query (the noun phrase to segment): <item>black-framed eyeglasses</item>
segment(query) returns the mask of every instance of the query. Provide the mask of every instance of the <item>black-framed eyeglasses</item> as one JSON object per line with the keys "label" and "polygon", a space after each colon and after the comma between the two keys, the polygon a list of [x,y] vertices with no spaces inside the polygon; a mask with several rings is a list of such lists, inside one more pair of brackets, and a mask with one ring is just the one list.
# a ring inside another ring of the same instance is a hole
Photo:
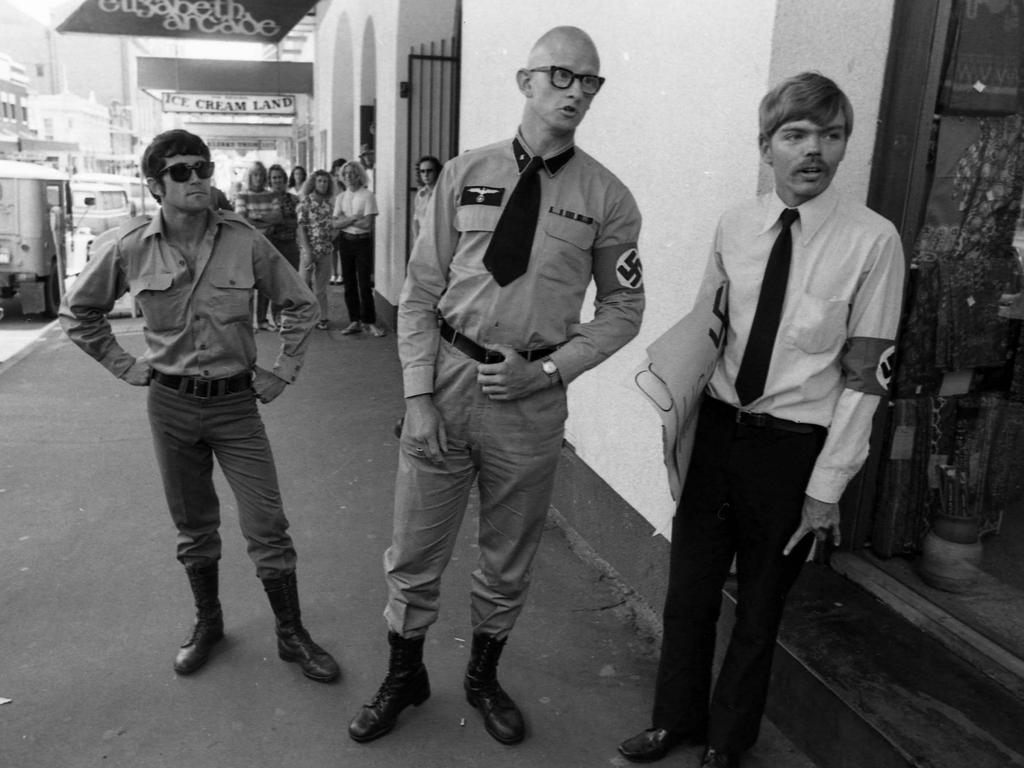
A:
{"label": "black-framed eyeglasses", "polygon": [[158,176],[168,173],[173,181],[183,183],[190,180],[194,170],[199,179],[209,179],[213,175],[215,168],[214,162],[204,160],[192,164],[182,163],[176,163],[162,169],[158,174]]}
{"label": "black-framed eyeglasses", "polygon": [[583,94],[592,95],[598,93],[606,78],[590,74],[577,74],[566,68],[552,65],[551,66],[529,69],[532,72],[547,72],[552,86],[559,89],[568,89],[577,78],[580,82]]}

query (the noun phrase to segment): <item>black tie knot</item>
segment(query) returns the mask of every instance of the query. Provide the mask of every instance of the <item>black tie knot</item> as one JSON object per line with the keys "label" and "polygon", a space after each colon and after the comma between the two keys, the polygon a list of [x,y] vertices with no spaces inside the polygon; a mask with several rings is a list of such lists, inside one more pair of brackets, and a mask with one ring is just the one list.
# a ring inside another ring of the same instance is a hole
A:
{"label": "black tie knot", "polygon": [[799,213],[798,209],[792,208],[786,208],[780,215],[780,219],[781,223],[784,228],[789,228],[795,220],[799,218]]}

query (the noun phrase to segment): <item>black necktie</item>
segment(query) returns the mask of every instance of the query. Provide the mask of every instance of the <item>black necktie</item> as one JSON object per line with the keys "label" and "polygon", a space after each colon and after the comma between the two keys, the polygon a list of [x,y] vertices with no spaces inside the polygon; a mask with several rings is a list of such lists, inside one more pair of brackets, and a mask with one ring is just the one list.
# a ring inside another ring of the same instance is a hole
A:
{"label": "black necktie", "polygon": [[750,333],[736,380],[736,389],[741,405],[746,405],[760,397],[763,392],[784,302],[792,251],[791,225],[799,216],[798,210],[786,208],[780,216],[781,229],[772,248],[765,270],[759,297]]}
{"label": "black necktie", "polygon": [[523,171],[500,217],[482,261],[500,286],[505,286],[526,272],[531,250],[539,212],[541,191],[538,171],[545,164],[540,156],[534,156]]}

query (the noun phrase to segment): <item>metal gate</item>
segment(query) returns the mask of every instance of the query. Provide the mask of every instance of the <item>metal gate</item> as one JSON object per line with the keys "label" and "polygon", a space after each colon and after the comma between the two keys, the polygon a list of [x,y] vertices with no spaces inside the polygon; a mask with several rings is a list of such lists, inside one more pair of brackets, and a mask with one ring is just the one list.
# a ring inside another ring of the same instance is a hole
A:
{"label": "metal gate", "polygon": [[458,152],[459,78],[457,39],[453,39],[419,45],[419,52],[412,48],[408,60],[408,81],[403,83],[402,96],[408,98],[408,106],[406,259],[412,247],[411,237],[415,195],[417,191],[416,162],[423,155],[433,155],[445,162]]}

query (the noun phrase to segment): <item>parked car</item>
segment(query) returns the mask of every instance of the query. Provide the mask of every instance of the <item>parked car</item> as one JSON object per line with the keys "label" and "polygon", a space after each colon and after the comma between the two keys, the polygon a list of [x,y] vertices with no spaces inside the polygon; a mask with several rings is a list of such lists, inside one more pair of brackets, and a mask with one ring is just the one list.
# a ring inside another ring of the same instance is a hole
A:
{"label": "parked car", "polygon": [[18,161],[0,160],[0,297],[9,298],[17,295],[25,314],[43,313],[50,316],[56,315],[63,292],[66,264],[66,230],[70,201],[67,174],[48,167]]}
{"label": "parked car", "polygon": [[141,214],[152,215],[159,209],[159,205],[144,184],[140,177],[96,172],[86,172],[76,174],[72,182],[84,182],[109,184],[123,187],[128,194],[129,200],[133,215]]}
{"label": "parked car", "polygon": [[133,218],[133,212],[127,190],[122,186],[101,182],[85,182],[76,177],[70,183],[73,201],[73,219],[74,231],[72,239],[72,250],[67,269],[69,275],[78,275],[89,259],[92,244],[96,237],[106,231],[117,227]]}

